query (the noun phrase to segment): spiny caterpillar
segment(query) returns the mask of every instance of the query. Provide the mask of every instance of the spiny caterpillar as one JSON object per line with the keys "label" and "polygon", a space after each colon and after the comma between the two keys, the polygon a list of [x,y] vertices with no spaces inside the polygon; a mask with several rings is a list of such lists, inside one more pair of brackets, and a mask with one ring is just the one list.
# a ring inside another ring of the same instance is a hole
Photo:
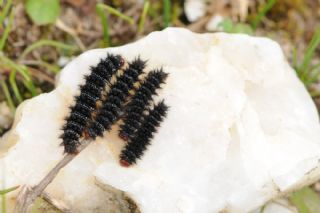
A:
{"label": "spiny caterpillar", "polygon": [[163,119],[167,115],[168,106],[162,101],[156,105],[155,105],[153,109],[149,109],[147,114],[144,116],[143,121],[141,125],[135,134],[128,142],[124,148],[121,152],[120,157],[120,164],[125,167],[129,167],[131,165],[136,163],[137,159],[140,159],[147,147],[150,143],[150,141],[153,137]]}
{"label": "spiny caterpillar", "polygon": [[119,137],[126,141],[132,136],[134,135],[135,131],[139,128],[141,121],[143,113],[149,105],[153,95],[156,95],[156,90],[160,88],[160,86],[166,79],[168,75],[167,73],[163,72],[163,69],[156,70],[150,71],[146,77],[143,81],[133,97],[129,103],[126,107],[122,125],[120,125]]}
{"label": "spiny caterpillar", "polygon": [[140,58],[136,58],[133,62],[129,63],[129,67],[125,69],[122,75],[118,77],[115,83],[111,86],[106,99],[102,102],[102,107],[96,116],[95,120],[89,125],[88,129],[88,133],[90,137],[94,139],[98,136],[102,136],[105,130],[110,130],[112,125],[116,122],[119,117],[120,113],[123,109],[123,105],[126,99],[129,95],[129,91],[133,88],[135,82],[138,81],[138,77],[142,74],[146,62],[141,60]]}
{"label": "spiny caterpillar", "polygon": [[76,96],[75,101],[75,105],[71,107],[71,111],[69,117],[65,118],[65,123],[62,129],[64,133],[59,137],[63,140],[62,144],[64,145],[64,152],[69,153],[76,153],[76,149],[79,143],[79,140],[83,133],[86,127],[88,121],[91,117],[91,113],[96,109],[96,103],[100,98],[102,92],[105,86],[109,83],[112,76],[124,65],[124,61],[120,55],[116,55],[108,54],[106,58],[100,61],[97,66],[91,68],[91,73],[85,77],[85,84],[80,87],[80,95]]}
{"label": "spiny caterpillar", "polygon": [[[109,131],[114,123],[118,120],[123,118],[123,123],[119,132],[119,136],[128,141],[120,155],[120,165],[127,167],[136,163],[137,159],[140,159],[161,122],[166,115],[168,108],[163,100],[151,109],[149,106],[152,101],[152,97],[157,94],[156,91],[164,82],[168,75],[162,69],[150,71],[138,88],[133,96],[130,93],[136,83],[140,81],[139,78],[143,73],[146,63],[138,57],[129,64],[125,70],[121,70],[120,74],[116,74],[122,67],[125,62],[121,56],[108,54],[107,58],[99,62],[97,66],[91,68],[91,73],[85,77],[85,84],[80,87],[80,93],[75,99],[75,105],[71,107],[70,115],[66,118],[66,122],[63,127],[63,133],[61,137],[63,140],[64,149],[66,153],[75,154],[80,143],[79,139],[83,137],[86,139],[94,139],[98,136],[102,136],[105,131]],[[110,83],[113,76],[115,76],[115,82]],[[107,86],[108,84],[108,90],[104,92]],[[101,105],[96,103],[101,101]]]}

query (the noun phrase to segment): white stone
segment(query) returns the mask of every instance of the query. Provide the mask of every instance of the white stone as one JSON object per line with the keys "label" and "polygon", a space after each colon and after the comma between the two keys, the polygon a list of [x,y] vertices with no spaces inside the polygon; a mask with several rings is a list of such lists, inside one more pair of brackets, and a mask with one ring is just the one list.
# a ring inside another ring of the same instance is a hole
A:
{"label": "white stone", "polygon": [[5,128],[5,129],[10,127],[11,124],[13,119],[12,117],[13,117],[9,107],[6,102],[0,102],[0,128]]}
{"label": "white stone", "polygon": [[205,15],[206,11],[206,2],[203,0],[186,0],[184,4],[184,9],[187,19],[191,22],[193,22],[197,20],[203,16]]}
{"label": "white stone", "polygon": [[263,212],[262,209],[259,209],[255,211],[251,212],[252,213],[299,213],[297,209],[288,202],[290,201],[283,199],[279,199],[275,201],[267,204],[263,208]]}
{"label": "white stone", "polygon": [[224,17],[220,15],[215,15],[211,17],[211,18],[206,25],[206,30],[209,31],[222,31],[221,26],[220,26],[224,19]]}
{"label": "white stone", "polygon": [[[314,181],[320,177],[320,129],[317,111],[310,96],[287,62],[278,44],[269,39],[221,33],[211,34],[196,34],[184,29],[170,28],[160,32],[156,32],[132,44],[115,48],[91,50],[81,55],[66,66],[62,71],[55,90],[27,101],[20,106],[16,115],[14,127],[6,136],[6,143],[12,145],[9,150],[2,148],[0,153],[5,153],[1,159],[0,182],[4,182],[3,188],[24,184],[36,184],[62,157],[63,148],[59,146],[60,129],[74,95],[78,93],[78,85],[83,83],[83,75],[90,72],[89,67],[96,64],[107,52],[120,53],[126,60],[131,60],[138,55],[148,60],[148,70],[162,66],[170,74],[166,84],[159,93],[159,99],[163,97],[170,108],[169,113],[142,159],[136,165],[129,168],[122,168],[118,162],[118,155],[124,143],[116,137],[116,130],[95,141],[62,171],[46,191],[53,197],[63,201],[76,212],[102,212],[107,208],[105,200],[105,188],[109,185],[126,192],[135,200],[143,213],[156,212],[212,213],[224,210],[231,213],[246,212],[256,209],[267,201]],[[10,193],[9,198],[17,194]]]}

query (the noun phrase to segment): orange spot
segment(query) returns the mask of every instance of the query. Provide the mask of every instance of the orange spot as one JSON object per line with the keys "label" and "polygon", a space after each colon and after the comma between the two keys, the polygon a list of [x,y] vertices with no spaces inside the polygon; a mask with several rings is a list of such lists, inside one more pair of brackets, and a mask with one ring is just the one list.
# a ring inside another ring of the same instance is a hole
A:
{"label": "orange spot", "polygon": [[122,57],[120,60],[120,64],[121,68],[125,63],[125,61]]}
{"label": "orange spot", "polygon": [[85,139],[89,139],[90,137],[90,136],[87,129],[86,128],[83,132],[83,136]]}
{"label": "orange spot", "polygon": [[121,166],[126,167],[128,167],[132,165],[128,162],[122,159],[119,161]]}

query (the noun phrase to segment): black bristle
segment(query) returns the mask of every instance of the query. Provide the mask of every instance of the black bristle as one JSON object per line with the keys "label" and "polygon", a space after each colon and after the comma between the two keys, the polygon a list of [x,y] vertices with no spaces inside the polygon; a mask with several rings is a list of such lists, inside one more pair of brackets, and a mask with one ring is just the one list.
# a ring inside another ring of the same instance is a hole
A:
{"label": "black bristle", "polygon": [[139,56],[138,57],[134,59],[130,64],[129,62],[129,66],[133,69],[138,70],[143,70],[145,68],[146,64],[147,61],[145,61],[141,60]]}
{"label": "black bristle", "polygon": [[121,152],[120,157],[120,164],[125,167],[129,166],[136,163],[137,159],[141,158],[143,154],[157,130],[160,124],[167,113],[168,106],[162,101],[156,105],[152,110],[150,109],[148,110],[148,114],[144,116],[143,121],[140,127],[137,131],[135,135],[130,139],[124,148]]}
{"label": "black bristle", "polygon": [[116,55],[108,54],[106,58],[101,60],[96,67],[91,67],[91,73],[85,77],[85,84],[80,87],[80,94],[75,99],[75,105],[71,107],[71,111],[69,117],[66,118],[66,121],[63,127],[63,133],[60,137],[63,139],[64,151],[67,153],[76,153],[77,146],[82,135],[85,129],[89,119],[91,118],[91,113],[97,108],[96,103],[101,97],[102,92],[107,84],[109,84],[112,77],[121,67],[124,63],[124,61],[120,55]]}
{"label": "black bristle", "polygon": [[94,139],[98,136],[102,136],[105,130],[110,130],[111,126],[118,120],[120,112],[122,111],[123,105],[126,99],[129,95],[129,91],[134,87],[134,83],[138,81],[138,77],[142,74],[145,67],[145,61],[142,61],[139,57],[132,62],[133,63],[129,63],[129,67],[125,69],[122,75],[117,78],[116,82],[111,85],[108,93],[107,94],[107,98],[103,101],[101,110],[97,113],[95,121],[90,124],[88,128],[88,133],[90,137]]}
{"label": "black bristle", "polygon": [[168,74],[164,72],[161,68],[160,70],[156,70],[149,72],[147,76],[140,86],[130,102],[128,104],[125,110],[125,115],[123,119],[123,123],[120,127],[119,133],[119,137],[123,139],[123,140],[127,140],[134,135],[135,131],[139,128],[143,112],[149,105],[151,100],[152,100],[152,96],[156,94],[156,90],[160,88],[161,84],[164,83],[168,75]]}

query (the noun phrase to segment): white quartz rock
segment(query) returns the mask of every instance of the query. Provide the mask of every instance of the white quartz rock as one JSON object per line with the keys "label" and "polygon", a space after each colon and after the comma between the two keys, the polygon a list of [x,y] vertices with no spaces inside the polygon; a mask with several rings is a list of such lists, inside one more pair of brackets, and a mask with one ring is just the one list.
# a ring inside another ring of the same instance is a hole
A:
{"label": "white quartz rock", "polygon": [[197,20],[203,16],[205,15],[206,9],[206,2],[203,0],[186,0],[184,4],[184,8],[187,19],[191,22],[193,22]]}
{"label": "white quartz rock", "polygon": [[288,202],[290,201],[283,199],[278,199],[277,201],[271,202],[267,204],[263,207],[263,211],[261,208],[255,211],[249,213],[251,213],[287,213],[299,213],[297,209]]}
{"label": "white quartz rock", "polygon": [[[89,67],[95,64],[109,52],[121,54],[127,60],[131,60],[138,55],[148,60],[148,70],[162,66],[169,75],[167,81],[156,100],[163,98],[170,107],[168,114],[141,160],[135,165],[129,168],[124,168],[119,165],[119,153],[124,143],[116,135],[116,130],[95,141],[62,171],[46,191],[53,197],[63,201],[76,212],[104,212],[107,207],[106,190],[110,186],[125,191],[134,199],[143,213],[174,212],[191,213],[195,212],[212,213],[224,210],[233,213],[242,213],[257,209],[267,201],[314,181],[320,177],[320,127],[316,109],[308,93],[286,61],[278,44],[268,39],[222,33],[210,34],[196,34],[184,29],[170,28],[160,32],[156,32],[132,44],[115,48],[91,50],[81,55],[66,66],[62,71],[55,90],[47,94],[43,94],[24,103],[17,112],[14,128],[6,135],[6,143],[11,145],[8,151],[0,148],[0,153],[4,153],[0,159],[0,180],[6,188],[16,185],[37,183],[62,157],[63,148],[58,145],[62,142],[58,139],[63,119],[68,113],[68,106],[73,103],[73,96],[78,93],[78,85],[83,83],[83,76],[90,72]],[[10,193],[11,197],[17,193]]]}

